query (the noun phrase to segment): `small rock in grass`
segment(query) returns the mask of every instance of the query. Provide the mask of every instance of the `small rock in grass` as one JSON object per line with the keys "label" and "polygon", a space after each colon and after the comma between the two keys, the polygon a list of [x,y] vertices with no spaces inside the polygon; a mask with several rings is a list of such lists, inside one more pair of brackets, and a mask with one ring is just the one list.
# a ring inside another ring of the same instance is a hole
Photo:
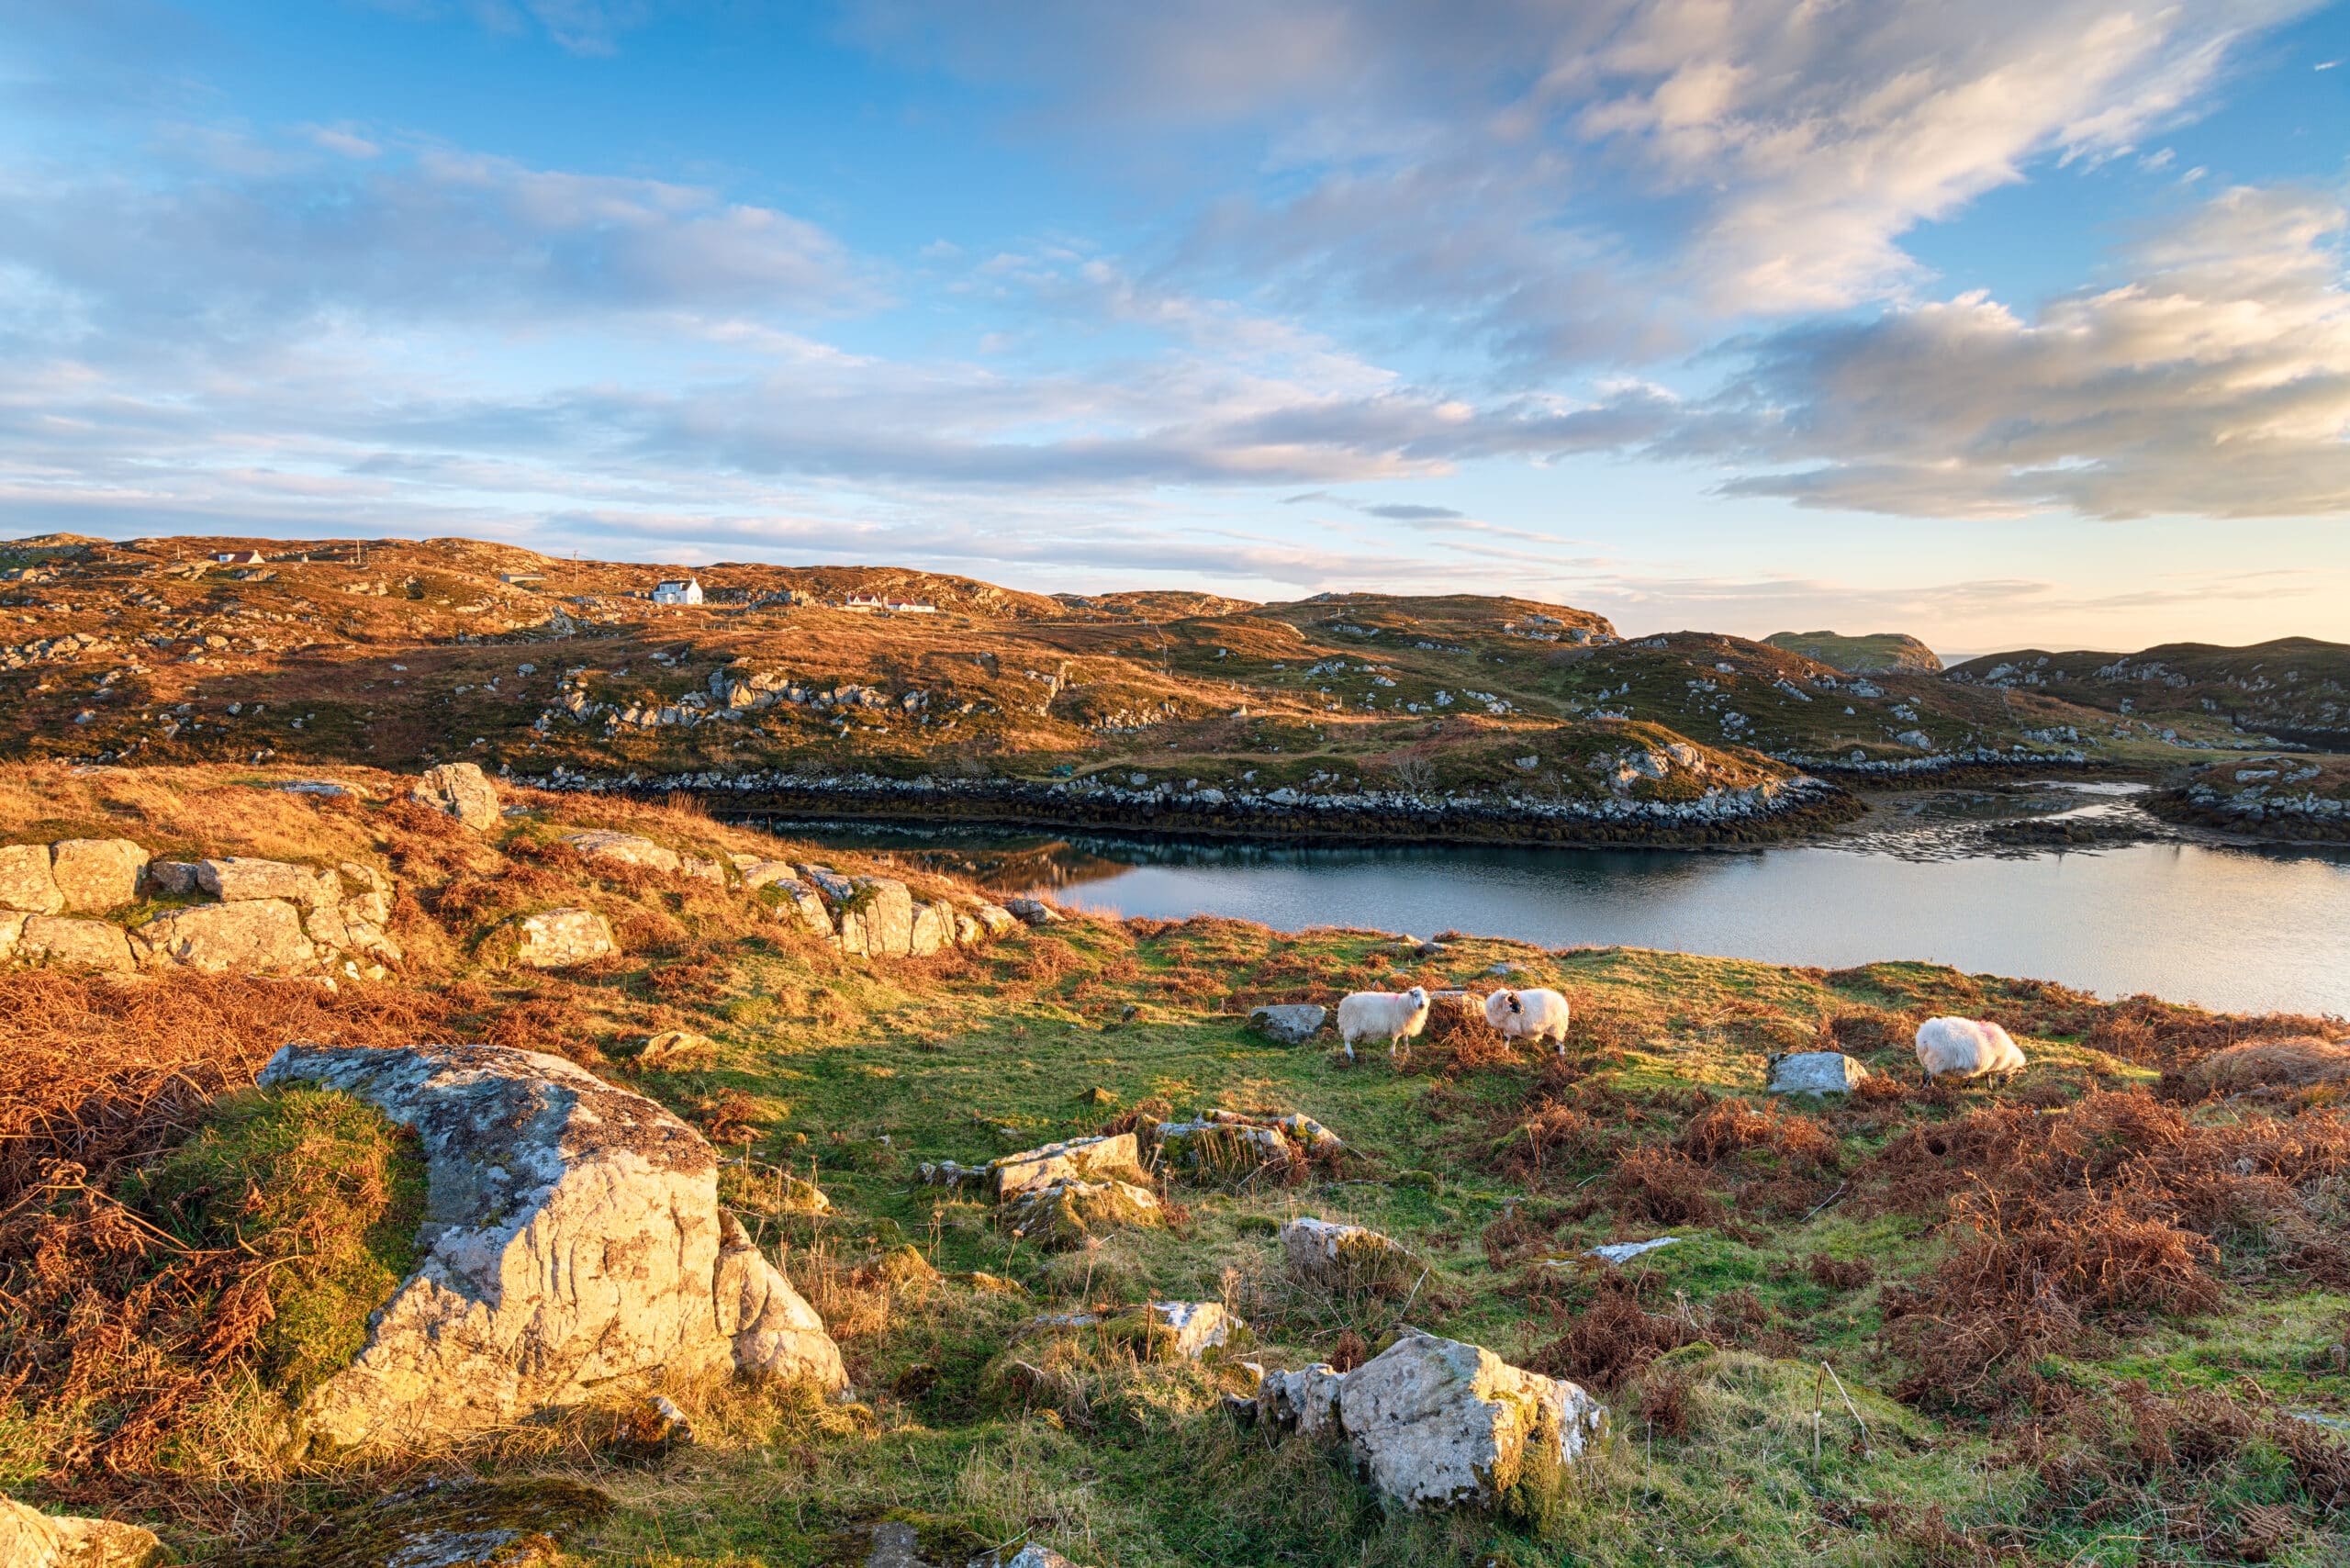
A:
{"label": "small rock in grass", "polygon": [[1800,1052],[1775,1058],[1771,1062],[1767,1089],[1770,1093],[1848,1093],[1870,1075],[1866,1066],[1839,1051]]}

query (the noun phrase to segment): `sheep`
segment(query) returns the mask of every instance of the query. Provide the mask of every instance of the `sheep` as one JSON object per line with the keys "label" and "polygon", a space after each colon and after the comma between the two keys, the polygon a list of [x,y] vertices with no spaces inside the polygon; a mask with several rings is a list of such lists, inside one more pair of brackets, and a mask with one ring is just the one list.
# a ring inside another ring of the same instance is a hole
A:
{"label": "sheep", "polygon": [[1563,1058],[1569,1031],[1570,1009],[1566,999],[1554,990],[1541,989],[1514,990],[1505,988],[1494,991],[1483,1000],[1483,1011],[1488,1024],[1508,1037],[1555,1041],[1557,1053]]}
{"label": "sheep", "polygon": [[1349,1060],[1354,1059],[1357,1041],[1385,1038],[1393,1057],[1401,1058],[1402,1042],[1421,1033],[1429,1018],[1430,1000],[1426,988],[1416,986],[1405,992],[1360,991],[1348,994],[1337,1004],[1337,1025]]}
{"label": "sheep", "polygon": [[1915,1048],[1924,1079],[1949,1074],[1967,1078],[1996,1074],[2005,1079],[2023,1070],[2028,1060],[2001,1025],[1945,1015],[1928,1020],[1917,1029]]}

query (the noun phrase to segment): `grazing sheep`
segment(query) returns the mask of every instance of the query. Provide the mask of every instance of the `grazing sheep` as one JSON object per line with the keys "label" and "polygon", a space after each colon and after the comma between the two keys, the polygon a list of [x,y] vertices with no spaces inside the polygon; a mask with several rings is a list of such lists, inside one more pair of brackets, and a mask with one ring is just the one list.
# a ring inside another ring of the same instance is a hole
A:
{"label": "grazing sheep", "polygon": [[1510,1038],[1555,1041],[1557,1053],[1563,1057],[1569,1031],[1570,1007],[1562,994],[1549,989],[1513,990],[1505,988],[1494,991],[1483,1002],[1484,1015],[1491,1025]]}
{"label": "grazing sheep", "polygon": [[1429,1019],[1430,999],[1425,987],[1415,987],[1406,992],[1360,991],[1348,994],[1340,1002],[1337,1013],[1337,1026],[1349,1059],[1354,1059],[1357,1041],[1386,1039],[1393,1056],[1400,1057],[1402,1042],[1421,1033]]}
{"label": "grazing sheep", "polygon": [[1970,1078],[1994,1074],[2009,1078],[2027,1066],[2026,1058],[2001,1025],[1951,1016],[1928,1019],[1917,1031],[1915,1047],[1924,1078],[1949,1075]]}

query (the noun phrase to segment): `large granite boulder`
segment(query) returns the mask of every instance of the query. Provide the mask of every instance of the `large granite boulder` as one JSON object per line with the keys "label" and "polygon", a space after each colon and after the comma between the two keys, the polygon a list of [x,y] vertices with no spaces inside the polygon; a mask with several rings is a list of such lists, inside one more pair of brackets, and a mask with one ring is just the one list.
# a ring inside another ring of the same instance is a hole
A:
{"label": "large granite boulder", "polygon": [[410,799],[455,818],[476,832],[489,832],[501,824],[503,812],[496,787],[477,765],[468,762],[437,766],[427,770],[411,788]]}
{"label": "large granite boulder", "polygon": [[50,1516],[11,1499],[0,1496],[0,1563],[8,1568],[145,1568],[162,1560],[163,1551],[156,1535],[143,1528],[100,1519]]}
{"label": "large granite boulder", "polygon": [[675,875],[685,871],[685,859],[676,852],[643,836],[597,828],[563,834],[559,841],[590,860],[601,860]]}
{"label": "large granite boulder", "polygon": [[121,838],[65,840],[51,846],[51,874],[66,911],[99,913],[133,902],[140,897],[141,878],[149,858],[146,851],[135,842]]}
{"label": "large granite boulder", "polygon": [[587,1400],[616,1380],[733,1370],[845,1388],[845,1372],[819,1318],[717,1206],[717,1156],[701,1136],[651,1100],[611,1086],[558,1057],[498,1047],[336,1047],[295,1044],[281,1049],[260,1074],[263,1085],[311,1082],[350,1093],[419,1134],[430,1182],[417,1269],[372,1317],[368,1342],[352,1365],[320,1383],[302,1407],[305,1430],[331,1446],[411,1449]]}
{"label": "large granite boulder", "polygon": [[60,913],[65,907],[65,901],[53,878],[50,849],[44,844],[0,846],[0,908],[43,914]]}
{"label": "large granite boulder", "polygon": [[1870,1076],[1866,1066],[1838,1051],[1813,1051],[1772,1058],[1766,1091],[1775,1094],[1823,1094],[1849,1092]]}
{"label": "large granite boulder", "polygon": [[122,928],[105,921],[36,914],[27,917],[15,943],[15,957],[21,961],[116,972],[130,972],[137,968],[132,947]]}
{"label": "large granite boulder", "polygon": [[605,918],[599,913],[575,907],[565,907],[516,917],[505,924],[513,943],[512,960],[526,967],[543,969],[568,968],[618,952],[618,944]]}
{"label": "large granite boulder", "polygon": [[1482,1347],[1412,1331],[1374,1359],[1346,1375],[1337,1399],[1337,1416],[1357,1462],[1385,1497],[1410,1510],[1472,1504],[1488,1506],[1539,1468],[1572,1465],[1606,1425],[1606,1408],[1578,1385],[1513,1367]]}
{"label": "large granite boulder", "polygon": [[1321,1030],[1327,1015],[1325,1006],[1311,1004],[1267,1004],[1254,1008],[1248,1016],[1248,1024],[1251,1028],[1281,1044],[1299,1045],[1308,1042]]}
{"label": "large granite boulder", "polygon": [[131,946],[146,968],[189,969],[216,973],[297,972],[313,968],[318,954],[296,904],[282,899],[257,899],[163,911],[130,932]]}

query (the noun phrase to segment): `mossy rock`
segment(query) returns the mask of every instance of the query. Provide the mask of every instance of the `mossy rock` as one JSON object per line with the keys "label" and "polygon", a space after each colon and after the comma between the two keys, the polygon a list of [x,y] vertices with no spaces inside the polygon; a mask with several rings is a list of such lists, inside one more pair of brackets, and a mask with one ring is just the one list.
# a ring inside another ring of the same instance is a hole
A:
{"label": "mossy rock", "polygon": [[425,1164],[413,1134],[352,1097],[329,1090],[298,1089],[283,1092],[251,1090],[222,1098],[193,1137],[121,1186],[121,1197],[192,1248],[240,1250],[266,1261],[258,1274],[272,1313],[255,1332],[262,1376],[293,1403],[354,1359],[366,1341],[368,1319],[414,1268],[427,1189]]}

